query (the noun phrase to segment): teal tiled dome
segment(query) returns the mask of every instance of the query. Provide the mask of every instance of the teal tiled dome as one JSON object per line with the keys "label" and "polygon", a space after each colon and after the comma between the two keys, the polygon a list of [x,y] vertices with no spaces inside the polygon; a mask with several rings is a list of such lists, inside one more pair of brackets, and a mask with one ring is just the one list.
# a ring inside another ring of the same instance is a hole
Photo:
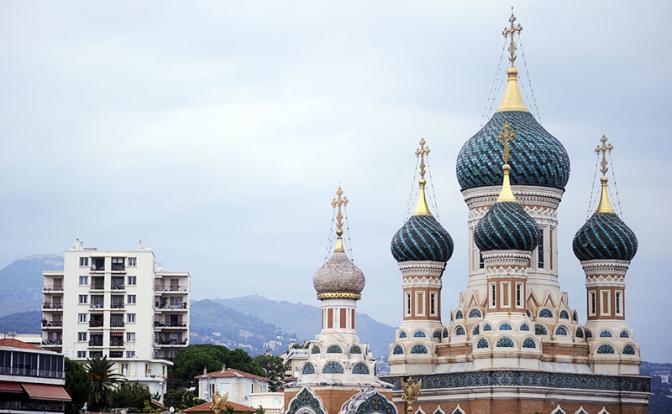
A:
{"label": "teal tiled dome", "polygon": [[619,260],[630,261],[635,256],[638,246],[638,241],[634,233],[615,213],[607,212],[596,212],[591,217],[579,230],[576,234],[573,240],[573,250],[576,256],[580,261],[593,260]]}
{"label": "teal tiled dome", "polygon": [[540,240],[540,230],[534,219],[527,214],[518,202],[496,202],[492,207],[479,221],[474,231],[474,240],[477,246],[481,251],[504,250],[512,250],[531,251],[536,248]]}
{"label": "teal tiled dome", "polygon": [[432,215],[415,215],[410,217],[407,221],[394,235],[391,244],[391,252],[397,262],[416,261],[424,261],[447,262],[452,255],[454,246],[453,241],[450,235],[439,223]]}
{"label": "teal tiled dome", "polygon": [[495,113],[488,123],[464,144],[458,155],[456,167],[457,177],[462,190],[479,187],[502,185],[502,146],[496,139],[505,121],[509,122],[516,136],[510,143],[511,157],[508,162],[511,166],[511,184],[537,186],[564,189],[569,179],[570,163],[566,150],[560,142],[543,128],[528,111],[504,111]]}

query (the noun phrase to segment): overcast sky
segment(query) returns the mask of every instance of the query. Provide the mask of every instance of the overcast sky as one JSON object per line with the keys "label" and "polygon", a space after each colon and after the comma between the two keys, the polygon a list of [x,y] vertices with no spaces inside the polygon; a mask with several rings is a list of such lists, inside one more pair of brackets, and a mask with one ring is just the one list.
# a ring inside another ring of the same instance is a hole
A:
{"label": "overcast sky", "polygon": [[[401,317],[401,277],[389,250],[389,240],[403,222],[415,163],[414,151],[421,136],[431,147],[430,165],[442,223],[454,237],[456,248],[444,275],[444,308],[452,308],[467,281],[466,210],[455,175],[455,160],[461,145],[481,127],[503,44],[501,32],[509,17],[509,6],[502,2],[395,1],[191,2],[184,1],[34,2],[0,1],[0,261],[2,265],[32,253],[62,253],[79,237],[89,246],[108,249],[130,249],[142,238],[168,269],[191,271],[195,298],[255,295],[316,304],[311,275],[323,262],[332,213],[329,203],[340,181],[350,200],[349,213],[353,256],[368,278],[360,309],[380,320],[397,326]],[[639,237],[640,249],[627,275],[627,315],[646,360],[671,361],[670,275],[670,181],[672,68],[671,3],[630,1],[556,2],[515,1],[527,64],[542,124],[564,143],[572,162],[571,176],[559,212],[560,282],[585,323],[584,274],[570,247],[573,235],[585,221],[595,162],[593,149],[605,133],[616,147],[613,156],[624,219]],[[531,96],[523,60],[519,58],[528,104]],[[504,82],[504,70],[497,73],[496,88]]]}

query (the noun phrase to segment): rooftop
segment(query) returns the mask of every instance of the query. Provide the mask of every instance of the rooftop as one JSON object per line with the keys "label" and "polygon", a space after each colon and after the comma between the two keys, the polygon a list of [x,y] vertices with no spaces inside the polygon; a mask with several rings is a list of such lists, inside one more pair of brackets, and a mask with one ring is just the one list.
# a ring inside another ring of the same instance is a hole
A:
{"label": "rooftop", "polygon": [[[211,406],[212,402],[207,402],[202,404],[197,405],[184,410],[185,413],[196,413],[203,412],[212,413]],[[225,402],[225,406],[230,406],[234,412],[256,412],[255,408],[251,407],[241,404],[229,401]]]}
{"label": "rooftop", "polygon": [[268,383],[268,378],[259,376],[242,371],[235,369],[227,368],[219,371],[209,372],[206,374],[199,375],[195,377],[196,379],[203,378],[244,378],[263,381]]}

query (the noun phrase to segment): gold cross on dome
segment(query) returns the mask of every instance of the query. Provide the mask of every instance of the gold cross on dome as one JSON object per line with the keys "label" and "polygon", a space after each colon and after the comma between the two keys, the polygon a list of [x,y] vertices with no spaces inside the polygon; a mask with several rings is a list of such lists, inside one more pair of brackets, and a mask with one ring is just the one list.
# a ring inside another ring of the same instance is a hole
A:
{"label": "gold cross on dome", "polygon": [[336,193],[336,197],[334,197],[331,203],[332,208],[337,209],[336,220],[337,227],[336,229],[337,241],[335,251],[343,252],[344,250],[342,238],[343,232],[343,216],[342,209],[348,204],[349,200],[344,195],[344,193],[340,186],[339,186]]}
{"label": "gold cross on dome", "polygon": [[504,164],[508,164],[510,152],[509,142],[515,139],[515,134],[512,129],[508,121],[504,121],[503,130],[499,132],[497,137],[498,141],[502,144],[503,150],[503,156],[502,156]]}
{"label": "gold cross on dome", "polygon": [[508,49],[509,53],[509,58],[510,64],[513,68],[516,58],[516,54],[517,48],[514,37],[517,32],[519,35],[523,28],[521,24],[515,25],[516,18],[513,12],[513,6],[511,15],[509,19],[510,25],[509,27],[505,27],[502,33],[505,38],[510,37],[510,44]]}
{"label": "gold cross on dome", "polygon": [[608,143],[608,139],[604,134],[600,140],[600,144],[595,148],[595,152],[599,154],[601,153],[602,157],[600,164],[602,175],[605,176],[608,169],[608,162],[606,158],[606,154],[611,152],[614,148],[612,144]]}
{"label": "gold cross on dome", "polygon": [[424,138],[421,138],[420,143],[419,141],[420,146],[415,150],[416,157],[420,158],[420,174],[421,180],[424,180],[426,170],[425,157],[429,155],[430,151],[429,147],[425,146],[426,142]]}

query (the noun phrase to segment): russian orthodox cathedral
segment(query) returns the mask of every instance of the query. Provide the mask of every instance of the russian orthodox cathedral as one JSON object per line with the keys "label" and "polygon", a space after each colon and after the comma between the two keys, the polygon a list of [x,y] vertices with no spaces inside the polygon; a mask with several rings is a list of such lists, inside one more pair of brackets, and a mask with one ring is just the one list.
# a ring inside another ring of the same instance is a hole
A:
{"label": "russian orthodox cathedral", "polygon": [[615,414],[646,413],[650,391],[649,378],[640,376],[640,349],[626,320],[626,272],[639,247],[634,233],[616,213],[609,198],[608,157],[614,146],[603,136],[596,149],[602,174],[598,208],[575,234],[572,249],[586,275],[587,322],[583,324],[559,285],[558,264],[557,213],[570,173],[570,158],[560,141],[543,128],[528,109],[520,91],[515,38],[522,29],[512,14],[503,36],[510,38],[506,88],[500,106],[481,130],[465,142],[457,157],[456,174],[468,212],[468,280],[455,309],[450,309],[450,320],[442,320],[441,296],[444,276],[454,282],[463,277],[445,269],[455,250],[451,236],[432,213],[427,200],[425,179],[429,149],[423,139],[416,153],[419,166],[418,198],[415,209],[391,240],[391,252],[401,272],[402,321],[389,345],[389,374],[377,378],[374,357],[366,344],[360,343],[356,333],[356,301],[360,299],[365,280],[362,271],[353,264],[344,250],[342,210],[348,202],[340,188],[332,204],[336,211],[336,243],[331,256],[314,275],[314,286],[322,306],[322,331],[306,345],[307,353],[297,377],[285,390],[285,414],[385,413],[432,414],[518,413],[569,414]]}

